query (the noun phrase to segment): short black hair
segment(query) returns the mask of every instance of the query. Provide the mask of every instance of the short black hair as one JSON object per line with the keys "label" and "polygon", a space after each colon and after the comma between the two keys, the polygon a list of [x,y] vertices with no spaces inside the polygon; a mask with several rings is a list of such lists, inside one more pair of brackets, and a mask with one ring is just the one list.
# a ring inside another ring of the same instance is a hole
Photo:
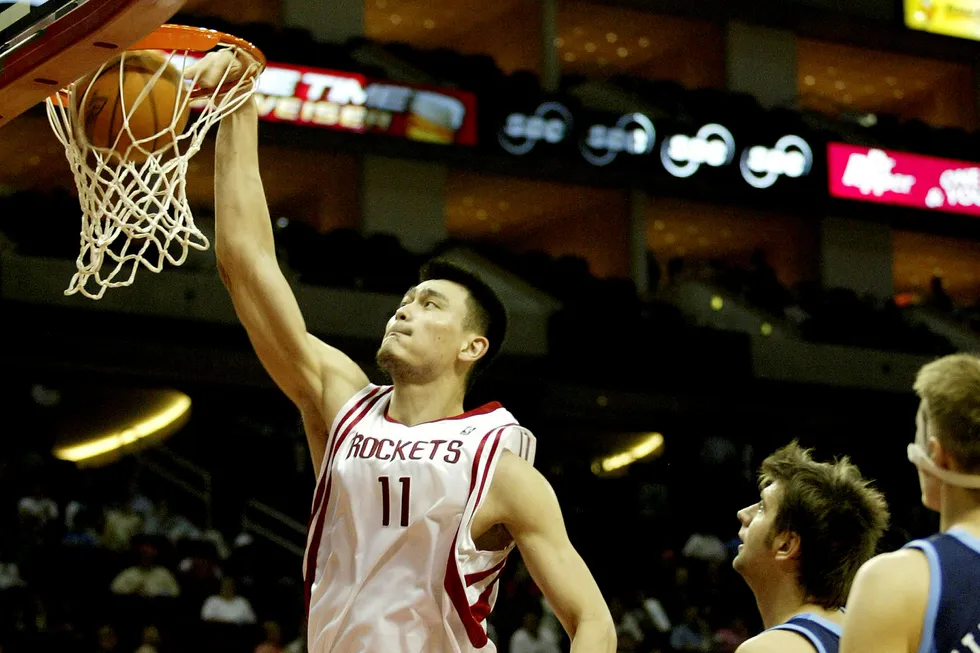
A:
{"label": "short black hair", "polygon": [[491,363],[499,352],[506,334],[507,324],[507,315],[505,307],[494,290],[475,273],[460,265],[442,258],[434,258],[423,264],[419,272],[419,282],[434,280],[444,280],[456,283],[466,288],[470,296],[468,303],[469,314],[468,318],[472,328],[488,339],[488,349],[486,354],[473,365],[468,382],[469,386]]}

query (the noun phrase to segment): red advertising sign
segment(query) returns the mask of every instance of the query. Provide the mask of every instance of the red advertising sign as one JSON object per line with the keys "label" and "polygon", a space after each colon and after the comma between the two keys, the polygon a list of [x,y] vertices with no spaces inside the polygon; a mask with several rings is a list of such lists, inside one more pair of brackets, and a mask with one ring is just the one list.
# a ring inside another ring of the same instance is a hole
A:
{"label": "red advertising sign", "polygon": [[829,191],[832,197],[980,216],[980,164],[836,143],[829,143],[828,148]]}
{"label": "red advertising sign", "polygon": [[[271,122],[286,123],[360,133],[380,133],[411,140],[443,144],[477,145],[476,99],[474,94],[463,91],[369,79],[362,75],[338,71],[270,62],[260,77],[255,99],[260,119]],[[172,63],[179,68],[181,64],[180,57],[175,54]],[[188,56],[185,66],[194,63],[196,57]]]}

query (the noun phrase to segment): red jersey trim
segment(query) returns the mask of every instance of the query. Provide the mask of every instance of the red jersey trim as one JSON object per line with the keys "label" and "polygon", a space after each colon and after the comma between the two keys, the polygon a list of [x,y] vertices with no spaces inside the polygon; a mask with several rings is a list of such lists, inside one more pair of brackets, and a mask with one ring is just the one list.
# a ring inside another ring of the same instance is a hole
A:
{"label": "red jersey trim", "polygon": [[507,561],[506,558],[493,567],[476,573],[466,575],[464,579],[467,587],[471,586],[476,583],[494,574],[503,569]]}
{"label": "red jersey trim", "polygon": [[312,586],[314,581],[320,543],[332,485],[332,464],[337,453],[350,432],[378,402],[382,398],[388,394],[390,387],[380,392],[374,392],[361,400],[348,414],[352,413],[358,406],[367,402],[355,418],[353,418],[338,438],[329,454],[328,464],[324,472],[325,482],[322,483],[314,504],[319,510],[314,529],[307,548],[307,554],[306,567],[304,571],[304,593],[307,617],[309,617],[312,593]]}
{"label": "red jersey trim", "polygon": [[[454,416],[423,422],[417,425],[438,423],[438,422],[458,420],[480,415],[487,414],[504,407],[500,403],[495,401]],[[384,419],[389,422],[405,426],[400,422],[388,416],[388,407],[386,406],[384,413]]]}
{"label": "red jersey trim", "polygon": [[[477,618],[478,614],[474,614],[474,607],[470,606],[456,560],[456,553],[459,534],[459,529],[453,539],[448,559],[444,584],[445,589],[457,613],[471,643],[477,649],[482,648],[488,643],[488,637],[482,625],[483,618]],[[484,436],[477,450],[473,465],[470,490],[467,505],[477,487],[478,476],[481,481],[479,490],[481,494],[491,465],[497,450],[502,434],[506,427],[497,427]],[[491,436],[493,441],[486,463],[481,472],[480,464],[484,448]],[[461,521],[460,528],[464,525]]]}
{"label": "red jersey trim", "polygon": [[353,405],[343,416],[337,423],[337,428],[331,430],[328,434],[325,451],[325,457],[315,489],[313,506],[310,515],[308,525],[308,530],[312,525],[322,499],[322,487],[329,475],[331,459],[331,447],[335,440],[336,434],[341,431],[345,422],[365,403],[377,395],[383,389],[380,387],[375,387]]}

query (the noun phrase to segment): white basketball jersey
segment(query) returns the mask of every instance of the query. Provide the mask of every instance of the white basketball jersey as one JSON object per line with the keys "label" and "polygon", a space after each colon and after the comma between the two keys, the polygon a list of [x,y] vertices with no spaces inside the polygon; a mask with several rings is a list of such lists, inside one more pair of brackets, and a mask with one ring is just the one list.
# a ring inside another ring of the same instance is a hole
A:
{"label": "white basketball jersey", "polygon": [[492,653],[496,648],[487,638],[485,621],[497,597],[497,582],[513,544],[501,551],[479,551],[471,538],[472,518],[486,495],[502,452],[507,449],[533,463],[536,439],[501,406],[495,402],[455,417],[407,427],[387,417],[392,387],[369,385],[348,401],[332,424],[314,498],[304,564],[308,618],[308,646],[310,653]]}

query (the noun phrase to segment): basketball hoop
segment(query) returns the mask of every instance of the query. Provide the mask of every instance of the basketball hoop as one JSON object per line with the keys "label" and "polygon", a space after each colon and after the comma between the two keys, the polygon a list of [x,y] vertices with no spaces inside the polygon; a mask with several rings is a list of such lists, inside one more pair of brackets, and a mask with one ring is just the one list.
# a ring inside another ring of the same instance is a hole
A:
{"label": "basketball hoop", "polygon": [[[76,261],[77,268],[65,295],[79,293],[92,299],[100,299],[107,288],[132,285],[139,264],[154,272],[161,272],[165,261],[177,267],[185,262],[189,249],[206,250],[211,246],[207,238],[195,225],[184,187],[190,158],[199,151],[209,128],[250,99],[266,62],[263,54],[255,46],[236,37],[211,30],[175,25],[163,25],[128,51],[153,50],[162,56],[162,64],[130,107],[122,100],[121,126],[111,147],[98,147],[89,142],[77,112],[94,82],[117,67],[121,94],[126,54],[46,100],[49,121],[65,152],[76,181],[82,213],[80,253]],[[212,50],[232,52],[220,82],[208,90],[197,85],[202,71],[177,86],[173,117],[155,135],[136,137],[128,122],[169,65],[173,65],[183,80],[186,68]],[[189,107],[197,110],[198,115],[190,119],[182,133],[177,133]],[[242,74],[233,79],[231,72],[236,59],[242,66]]]}

